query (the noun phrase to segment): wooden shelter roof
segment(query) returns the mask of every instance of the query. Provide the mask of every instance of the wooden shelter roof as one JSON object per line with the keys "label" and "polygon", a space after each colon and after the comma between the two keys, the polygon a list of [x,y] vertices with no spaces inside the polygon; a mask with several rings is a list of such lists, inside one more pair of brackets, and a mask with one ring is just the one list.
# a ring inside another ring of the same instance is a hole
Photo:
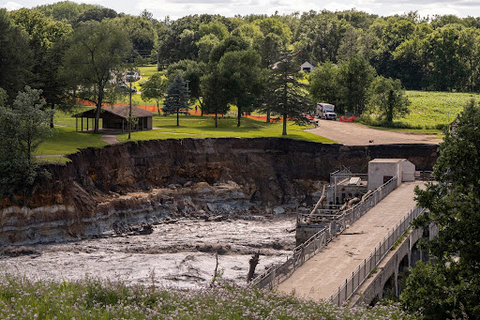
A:
{"label": "wooden shelter roof", "polygon": [[[101,115],[107,113],[124,119],[128,119],[129,115],[129,105],[121,105],[119,106],[106,106],[102,107]],[[132,106],[132,117],[139,118],[150,117],[154,115],[154,114],[150,112],[134,106]],[[75,114],[74,117],[94,118],[95,116],[96,109],[91,109],[78,114]]]}

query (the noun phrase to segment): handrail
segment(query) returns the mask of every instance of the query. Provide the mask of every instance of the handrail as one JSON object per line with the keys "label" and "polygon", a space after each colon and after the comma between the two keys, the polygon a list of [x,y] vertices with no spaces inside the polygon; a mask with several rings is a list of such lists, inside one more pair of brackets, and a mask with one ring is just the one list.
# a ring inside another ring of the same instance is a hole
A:
{"label": "handrail", "polygon": [[373,269],[379,264],[392,248],[396,242],[410,226],[411,222],[426,210],[423,208],[414,207],[394,229],[384,239],[372,252],[369,258],[364,260],[353,273],[351,277],[346,279],[344,284],[338,288],[338,292],[331,295],[329,301],[338,305],[340,305],[351,297],[356,291],[369,277]]}
{"label": "handrail", "polygon": [[[274,265],[252,280],[252,285],[262,288],[268,287],[270,290],[285,280],[297,269],[317,253],[321,251],[332,239],[345,230],[347,226],[358,220],[362,216],[397,187],[397,178],[394,177],[388,181],[373,192],[362,201],[351,208],[344,210],[341,214],[337,215],[332,219],[328,219],[327,225],[311,237],[305,242],[295,248],[292,255],[287,261],[282,264]],[[318,215],[327,218],[331,215]],[[299,220],[297,220],[297,225],[299,224]]]}

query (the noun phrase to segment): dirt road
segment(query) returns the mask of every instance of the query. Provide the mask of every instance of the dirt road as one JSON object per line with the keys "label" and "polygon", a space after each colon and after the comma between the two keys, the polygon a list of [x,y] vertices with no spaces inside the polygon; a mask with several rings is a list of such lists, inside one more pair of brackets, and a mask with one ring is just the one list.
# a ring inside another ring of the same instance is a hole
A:
{"label": "dirt road", "polygon": [[388,144],[412,144],[416,143],[437,144],[443,140],[435,138],[435,135],[421,134],[412,134],[396,132],[385,130],[379,130],[370,128],[359,124],[344,122],[324,120],[319,120],[319,125],[317,128],[305,130],[307,131],[333,140],[341,144],[348,145]]}

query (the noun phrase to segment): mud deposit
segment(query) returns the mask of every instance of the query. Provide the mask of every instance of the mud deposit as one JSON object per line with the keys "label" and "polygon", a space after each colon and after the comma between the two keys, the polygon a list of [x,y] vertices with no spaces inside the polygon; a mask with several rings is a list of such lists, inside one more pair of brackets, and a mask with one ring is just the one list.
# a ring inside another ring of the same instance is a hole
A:
{"label": "mud deposit", "polygon": [[146,235],[120,236],[110,235],[101,238],[67,243],[5,248],[1,257],[0,266],[10,273],[17,273],[34,279],[77,280],[86,276],[105,279],[120,280],[130,283],[150,285],[154,282],[156,286],[187,288],[208,285],[212,280],[216,262],[216,252],[218,252],[218,270],[223,273],[223,278],[239,283],[244,283],[249,267],[248,261],[253,253],[259,251],[261,255],[256,274],[263,272],[268,265],[284,261],[294,248],[295,238],[293,230],[295,226],[295,215],[283,215],[281,216],[253,216],[235,220],[211,221],[183,219],[169,221],[153,226],[153,233]]}

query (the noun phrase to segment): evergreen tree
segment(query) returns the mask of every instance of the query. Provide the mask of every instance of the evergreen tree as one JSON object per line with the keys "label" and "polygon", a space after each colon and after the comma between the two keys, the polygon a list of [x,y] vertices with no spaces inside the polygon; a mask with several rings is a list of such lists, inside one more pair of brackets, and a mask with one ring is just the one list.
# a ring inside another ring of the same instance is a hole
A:
{"label": "evergreen tree", "polygon": [[289,52],[283,54],[281,59],[273,70],[272,69],[273,75],[271,86],[272,92],[271,110],[283,117],[283,126],[282,135],[287,135],[287,119],[293,120],[297,124],[304,124],[308,123],[308,119],[306,117],[309,112],[313,111],[314,107],[308,97],[306,86],[297,80],[298,74],[298,65],[292,61],[295,55]]}
{"label": "evergreen tree", "polygon": [[177,126],[179,126],[179,113],[183,112],[187,113],[190,108],[188,103],[189,99],[189,96],[187,84],[181,76],[182,75],[177,75],[174,80],[169,86],[167,90],[167,95],[164,101],[164,107],[162,110],[165,112],[171,113],[175,112],[177,115]]}

